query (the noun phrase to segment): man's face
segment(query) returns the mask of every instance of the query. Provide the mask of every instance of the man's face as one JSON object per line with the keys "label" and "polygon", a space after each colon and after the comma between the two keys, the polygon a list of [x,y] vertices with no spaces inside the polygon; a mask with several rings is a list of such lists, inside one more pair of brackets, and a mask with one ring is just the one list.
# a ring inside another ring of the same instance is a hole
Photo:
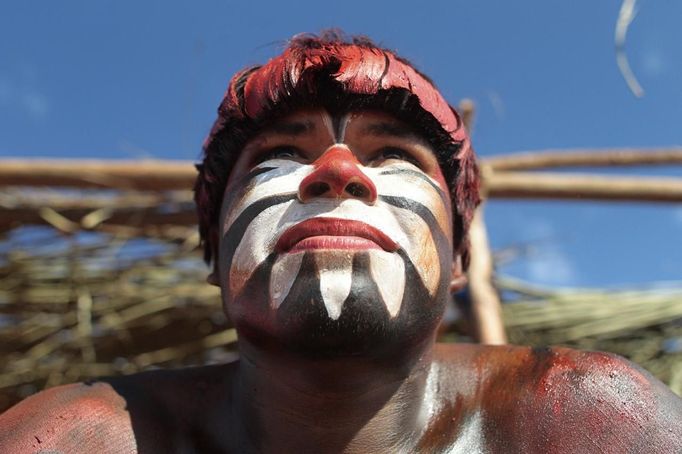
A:
{"label": "man's face", "polygon": [[333,116],[320,109],[297,112],[271,124],[246,145],[232,172],[225,194],[220,220],[221,237],[217,270],[226,310],[241,333],[253,341],[274,343],[317,355],[353,355],[402,348],[430,336],[438,323],[447,297],[452,259],[451,201],[436,158],[426,141],[414,134],[409,127],[385,113],[362,111]]}

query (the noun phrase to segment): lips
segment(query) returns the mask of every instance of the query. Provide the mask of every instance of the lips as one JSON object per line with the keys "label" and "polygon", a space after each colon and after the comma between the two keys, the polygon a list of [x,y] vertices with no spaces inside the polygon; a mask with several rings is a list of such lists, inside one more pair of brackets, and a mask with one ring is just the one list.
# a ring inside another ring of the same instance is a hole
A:
{"label": "lips", "polygon": [[279,239],[275,247],[277,253],[292,252],[310,249],[363,249],[380,248],[391,253],[398,249],[398,245],[384,233],[365,223],[358,221],[335,218],[313,218],[295,225],[286,230]]}

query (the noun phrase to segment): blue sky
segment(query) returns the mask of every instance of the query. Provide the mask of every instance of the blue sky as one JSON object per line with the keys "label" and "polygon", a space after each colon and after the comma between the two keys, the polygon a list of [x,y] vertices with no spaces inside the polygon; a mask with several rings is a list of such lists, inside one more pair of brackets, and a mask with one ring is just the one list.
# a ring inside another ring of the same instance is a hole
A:
{"label": "blue sky", "polygon": [[[478,105],[473,141],[480,156],[553,148],[682,145],[682,34],[677,23],[682,16],[682,1],[639,1],[639,12],[629,31],[627,49],[632,67],[647,93],[639,100],[629,92],[615,64],[613,34],[620,1],[557,0],[392,2],[384,1],[355,1],[328,3],[307,0],[282,2],[82,0],[60,1],[28,1],[6,3],[0,16],[0,156],[126,158],[150,157],[195,160],[199,155],[200,145],[215,116],[215,110],[231,74],[246,65],[265,61],[280,49],[283,41],[296,33],[341,26],[346,32],[364,34],[397,51],[431,76],[451,103],[468,96]],[[682,265],[682,205],[493,201],[487,206],[486,215],[493,246],[498,249],[523,245],[527,255],[502,267],[501,272],[542,284],[569,286],[611,286],[681,279]],[[682,175],[681,168],[633,169],[637,173]]]}

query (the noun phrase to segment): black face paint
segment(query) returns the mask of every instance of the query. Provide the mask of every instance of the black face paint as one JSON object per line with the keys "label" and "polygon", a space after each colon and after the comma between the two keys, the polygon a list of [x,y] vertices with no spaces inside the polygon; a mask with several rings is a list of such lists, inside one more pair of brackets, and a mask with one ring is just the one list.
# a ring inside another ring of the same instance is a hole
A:
{"label": "black face paint", "polygon": [[418,178],[422,180],[431,186],[439,195],[443,204],[447,206],[447,196],[445,192],[423,172],[415,170],[403,168],[395,168],[387,170],[381,172],[380,175],[384,176],[393,175],[407,175]]}
{"label": "black face paint", "polygon": [[222,201],[223,206],[232,206],[236,199],[253,188],[255,178],[263,174],[276,169],[275,167],[256,167],[238,179],[232,184],[230,185],[229,192],[226,190],[223,202]]}
{"label": "black face paint", "polygon": [[223,237],[223,244],[221,244],[221,255],[225,250],[225,256],[223,262],[225,265],[223,272],[225,275],[225,291],[230,288],[229,281],[229,271],[232,267],[233,258],[238,246],[244,235],[247,229],[255,218],[265,210],[273,206],[289,202],[297,197],[295,192],[267,197],[259,200],[249,206],[237,217]]}
{"label": "black face paint", "polygon": [[334,138],[336,143],[344,143],[345,139],[345,135],[346,127],[348,123],[348,114],[342,115],[332,115],[332,127]]}
{"label": "black face paint", "polygon": [[386,203],[401,208],[406,209],[418,215],[425,223],[428,226],[437,249],[441,268],[441,273],[447,273],[450,268],[450,264],[452,260],[452,254],[450,244],[433,213],[424,205],[416,201],[404,197],[388,196],[379,196],[380,199]]}
{"label": "black face paint", "polygon": [[405,264],[405,280],[406,286],[400,311],[396,318],[391,318],[382,301],[377,285],[369,274],[370,260],[367,252],[357,252],[353,259],[352,286],[339,318],[335,320],[328,316],[320,291],[319,276],[313,252],[305,253],[299,272],[287,297],[277,311],[270,311],[268,289],[270,275],[276,256],[272,255],[257,268],[233,304],[239,331],[251,341],[264,348],[279,346],[307,357],[320,359],[358,356],[387,359],[394,355],[399,355],[409,348],[426,339],[439,323],[445,300],[442,295],[447,291],[447,285],[441,285],[435,297],[431,297],[412,262],[403,250],[398,250],[399,254]]}

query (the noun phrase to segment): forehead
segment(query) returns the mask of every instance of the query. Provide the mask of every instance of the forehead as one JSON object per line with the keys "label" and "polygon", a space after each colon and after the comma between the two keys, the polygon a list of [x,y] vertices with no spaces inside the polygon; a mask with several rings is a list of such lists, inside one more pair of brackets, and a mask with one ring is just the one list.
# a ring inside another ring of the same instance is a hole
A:
{"label": "forehead", "polygon": [[259,136],[272,136],[281,135],[295,137],[315,136],[321,138],[326,137],[341,142],[351,139],[386,138],[402,138],[427,143],[427,141],[416,132],[409,125],[387,113],[375,110],[359,110],[332,114],[322,108],[298,110],[297,111],[274,121],[260,131]]}

